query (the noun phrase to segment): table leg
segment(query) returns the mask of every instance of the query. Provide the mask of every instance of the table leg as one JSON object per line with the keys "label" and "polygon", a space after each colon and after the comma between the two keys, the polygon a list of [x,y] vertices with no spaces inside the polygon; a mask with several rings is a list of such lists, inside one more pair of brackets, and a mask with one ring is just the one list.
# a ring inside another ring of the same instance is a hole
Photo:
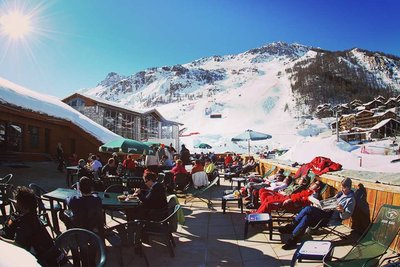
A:
{"label": "table leg", "polygon": [[226,200],[224,199],[222,199],[222,206],[223,214],[225,214],[226,206]]}
{"label": "table leg", "polygon": [[269,235],[270,240],[272,240],[272,231],[273,225],[272,218],[268,221]]}
{"label": "table leg", "polygon": [[53,227],[56,234],[57,235],[59,235],[61,232],[59,228],[59,224],[57,215],[57,211],[54,208],[54,200],[52,199],[48,200],[50,201],[51,215],[52,217]]}
{"label": "table leg", "polygon": [[247,238],[248,230],[249,221],[246,219],[244,233],[244,240]]}

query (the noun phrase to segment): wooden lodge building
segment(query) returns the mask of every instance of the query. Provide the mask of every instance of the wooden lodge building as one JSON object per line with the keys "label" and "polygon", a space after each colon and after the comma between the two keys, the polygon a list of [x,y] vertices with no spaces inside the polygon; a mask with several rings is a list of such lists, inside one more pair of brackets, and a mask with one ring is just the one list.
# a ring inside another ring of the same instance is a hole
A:
{"label": "wooden lodge building", "polygon": [[[64,155],[67,160],[74,152],[80,157],[85,157],[90,153],[97,152],[100,145],[107,141],[118,138],[118,136],[99,126],[96,132],[106,132],[101,137],[97,136],[81,126],[65,118],[49,115],[44,110],[40,110],[40,104],[36,107],[29,108],[23,107],[10,101],[6,101],[0,100],[0,162],[37,161],[55,160],[57,142],[61,143],[64,151]],[[60,101],[59,104],[63,105],[67,108],[69,107]],[[61,106],[55,104],[54,108]],[[43,103],[44,107],[48,103]],[[93,129],[97,126],[91,126]]]}
{"label": "wooden lodge building", "polygon": [[179,127],[180,123],[167,120],[155,109],[144,112],[136,111],[106,100],[76,93],[62,100],[64,102],[72,107],[92,120],[113,132],[121,136],[132,139],[142,141],[155,141],[167,144],[172,143],[174,147],[179,147]]}

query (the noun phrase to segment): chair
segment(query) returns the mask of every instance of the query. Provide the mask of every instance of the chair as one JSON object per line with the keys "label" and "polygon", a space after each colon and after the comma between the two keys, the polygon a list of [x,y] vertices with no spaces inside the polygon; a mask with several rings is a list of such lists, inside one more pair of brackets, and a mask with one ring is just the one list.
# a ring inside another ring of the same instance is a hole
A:
{"label": "chair", "polygon": [[72,228],[63,233],[56,238],[55,242],[55,246],[67,255],[71,250],[73,265],[76,266],[94,266],[101,267],[105,265],[106,261],[106,251],[105,246],[103,242],[99,236],[89,230],[77,228]]}
{"label": "chair", "polygon": [[11,207],[11,203],[10,199],[12,198],[13,190],[13,185],[11,184],[4,183],[0,183],[0,206],[1,212],[3,217],[7,216],[6,210],[5,207],[10,205]]}
{"label": "chair", "polygon": [[[130,192],[129,188],[120,184],[113,184],[115,185],[111,185],[104,190],[104,194],[109,193],[121,193],[121,194],[125,192]],[[112,220],[114,218],[113,215],[114,210],[110,208],[107,209],[111,211],[111,216]]]}
{"label": "chair", "polygon": [[158,173],[158,175],[157,182],[163,184],[164,184],[165,176],[167,176],[163,173]]}
{"label": "chair", "polygon": [[[42,197],[42,195],[46,194],[48,192],[35,183],[31,183],[30,185],[29,183],[29,188],[33,190],[36,196],[38,204],[39,213],[44,213],[48,211],[51,211],[50,201],[47,199]],[[55,211],[58,211],[62,209],[61,204],[59,203],[55,203],[54,208]]]}
{"label": "chair", "polygon": [[122,185],[123,182],[121,178],[119,177],[104,177],[102,180],[105,188],[107,188],[112,185]]}
{"label": "chair", "polygon": [[190,195],[185,198],[185,204],[194,199],[197,198],[202,201],[208,204],[208,208],[209,207],[213,204],[212,203],[210,199],[205,200],[200,196],[203,194],[207,191],[212,187],[217,184],[217,182],[219,179],[219,177],[216,177],[208,186],[198,189],[193,188],[189,188],[189,190],[187,190],[186,195]]}
{"label": "chair", "polygon": [[205,186],[209,183],[208,178],[208,177],[205,171],[199,171],[201,172],[197,172],[193,174],[192,175],[192,182],[195,188],[196,188],[200,187]]}
{"label": "chair", "polygon": [[131,189],[134,188],[143,188],[145,186],[144,181],[142,176],[138,177],[127,177],[126,181],[127,187]]}
{"label": "chair", "polygon": [[[330,257],[324,257],[323,260],[324,266],[378,266],[380,260],[386,252],[398,233],[400,228],[400,206],[389,205],[385,204],[380,209],[377,216],[373,222],[349,252],[342,258],[332,257],[336,261],[331,261]],[[332,253],[334,249],[332,246]]]}
{"label": "chair", "polygon": [[120,224],[107,229],[105,235],[105,239],[113,246],[117,247],[119,250],[119,262],[120,266],[124,266],[123,261],[123,249],[128,248],[132,251],[132,249],[138,249],[141,255],[143,255],[147,266],[149,266],[148,260],[146,256],[143,252],[142,245],[142,236],[144,224],[138,221],[131,221],[131,222]]}
{"label": "chair", "polygon": [[[213,180],[217,177],[219,178],[219,172],[217,168],[213,171],[213,172],[211,176],[211,180],[210,181],[210,176],[209,178],[209,182],[213,182],[212,181]],[[220,186],[220,179],[217,180],[217,185]]]}
{"label": "chair", "polygon": [[173,228],[173,224],[176,220],[177,222],[177,213],[181,207],[179,204],[176,204],[172,213],[167,217],[161,221],[155,222],[157,221],[149,221],[141,220],[144,224],[143,235],[147,237],[150,236],[159,236],[163,237],[166,243],[169,250],[170,256],[172,257],[176,256],[173,249],[176,245],[172,235],[172,231],[171,228]]}
{"label": "chair", "polygon": [[188,174],[184,173],[179,173],[175,175],[174,188],[174,189],[179,190],[183,190],[187,187],[188,183]]}
{"label": "chair", "polygon": [[11,179],[12,179],[13,175],[14,174],[8,174],[6,175],[2,178],[0,178],[0,183],[7,184],[8,184]]}

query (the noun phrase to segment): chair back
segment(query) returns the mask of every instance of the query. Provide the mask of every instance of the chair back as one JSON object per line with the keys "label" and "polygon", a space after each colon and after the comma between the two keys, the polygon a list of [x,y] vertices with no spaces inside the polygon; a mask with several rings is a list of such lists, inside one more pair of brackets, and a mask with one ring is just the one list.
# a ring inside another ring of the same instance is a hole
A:
{"label": "chair back", "polygon": [[8,174],[6,175],[2,178],[0,178],[0,183],[8,184],[11,179],[12,179],[13,175],[14,174]]}
{"label": "chair back", "polygon": [[106,262],[106,251],[105,246],[103,242],[99,236],[92,232],[85,229],[76,228],[72,228],[63,233],[56,238],[55,242],[55,246],[65,253],[66,256],[71,250],[73,265],[76,266],[92,266],[103,267]]}
{"label": "chair back", "polygon": [[36,197],[38,204],[39,213],[42,213],[44,210],[45,212],[45,205],[42,199],[42,195],[48,192],[42,188],[38,185],[34,183],[30,183],[29,186],[30,189],[33,190],[34,193]]}
{"label": "chair back", "polygon": [[11,205],[10,199],[14,198],[13,197],[13,190],[14,186],[12,184],[8,184],[0,183],[0,206],[2,215],[4,216],[8,215],[6,213],[5,206],[10,205]]}
{"label": "chair back", "polygon": [[136,176],[134,177],[127,177],[126,182],[127,186],[129,189],[136,188],[141,188],[145,187],[144,181],[142,176],[138,177]]}
{"label": "chair back", "polygon": [[124,186],[121,184],[113,184],[115,185],[111,185],[104,190],[104,193],[108,193],[106,192],[113,193],[123,193],[125,191],[129,191],[128,187]]}
{"label": "chair back", "polygon": [[113,176],[109,177],[104,177],[102,180],[105,188],[107,188],[112,185],[122,185],[123,182],[121,178],[116,176]]}
{"label": "chair back", "polygon": [[380,209],[376,217],[373,222],[367,230],[359,241],[357,246],[352,249],[345,257],[347,259],[369,259],[376,258],[387,251],[393,241],[398,233],[400,228],[400,206],[396,206],[384,204]]}
{"label": "chair back", "polygon": [[167,176],[163,173],[158,173],[158,175],[157,182],[163,184],[165,179],[165,176]]}
{"label": "chair back", "polygon": [[274,165],[263,175],[263,178],[266,178],[267,177],[273,173],[277,167]]}
{"label": "chair back", "polygon": [[185,188],[185,187],[188,183],[188,175],[185,173],[179,173],[175,175],[175,184],[178,189],[182,189]]}

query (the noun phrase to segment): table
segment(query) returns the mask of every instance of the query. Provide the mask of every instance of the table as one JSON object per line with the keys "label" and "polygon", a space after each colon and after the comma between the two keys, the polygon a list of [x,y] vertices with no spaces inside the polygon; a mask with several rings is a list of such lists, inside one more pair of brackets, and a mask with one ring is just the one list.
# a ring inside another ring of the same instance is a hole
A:
{"label": "table", "polygon": [[223,214],[225,214],[227,202],[238,202],[238,208],[242,209],[241,210],[241,213],[243,213],[243,199],[241,195],[237,196],[239,197],[235,197],[231,194],[233,194],[233,191],[231,190],[225,190],[228,191],[232,191],[230,192],[225,192],[227,193],[226,195],[224,191],[224,195],[222,197],[222,206]]}
{"label": "table", "polygon": [[272,230],[273,224],[271,215],[268,213],[254,213],[250,214],[247,214],[245,220],[244,239],[248,238],[247,237],[248,230],[248,226],[252,224],[268,224],[269,232],[269,237],[271,241],[272,239]]}
{"label": "table", "polygon": [[[58,188],[54,190],[43,195],[43,197],[49,199],[54,230],[58,236],[60,234],[58,218],[57,217],[57,212],[54,208],[54,201],[59,201],[64,203],[64,209],[65,207],[66,198],[80,195],[79,191],[72,189]],[[140,205],[140,201],[138,200],[126,201],[128,202],[119,201],[117,198],[118,195],[121,195],[121,193],[111,193],[111,192],[104,194],[104,192],[92,192],[98,195],[102,200],[102,205],[103,209],[124,210],[134,208]]]}
{"label": "table", "polygon": [[67,167],[66,168],[66,186],[69,187],[75,182],[73,182],[74,176],[74,174],[75,176],[78,170],[78,166],[69,166]]}
{"label": "table", "polygon": [[0,264],[1,267],[27,266],[32,266],[32,267],[36,266],[40,267],[40,264],[38,264],[37,259],[28,251],[22,248],[4,241],[0,240],[1,261]]}
{"label": "table", "polygon": [[241,188],[241,183],[243,182],[245,184],[247,180],[246,178],[238,177],[233,177],[231,180],[231,187],[233,190],[233,182],[237,182],[238,186],[237,184],[237,189],[240,190]]}
{"label": "table", "polygon": [[311,240],[313,241],[306,241],[302,243],[300,247],[296,250],[292,258],[291,265],[292,266],[294,266],[297,260],[300,262],[304,259],[311,260],[322,261],[325,256],[329,253],[332,253],[331,249],[332,245],[333,244],[329,241],[322,241],[316,240],[318,241]]}

